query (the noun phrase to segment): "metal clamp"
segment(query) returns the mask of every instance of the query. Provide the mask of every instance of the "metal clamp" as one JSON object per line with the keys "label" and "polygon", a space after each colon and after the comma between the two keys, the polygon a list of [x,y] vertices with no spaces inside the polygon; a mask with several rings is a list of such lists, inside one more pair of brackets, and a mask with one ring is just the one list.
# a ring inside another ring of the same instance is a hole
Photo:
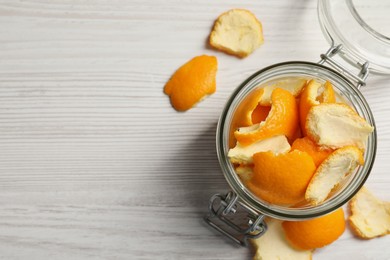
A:
{"label": "metal clamp", "polygon": [[352,81],[357,84],[356,85],[357,89],[360,89],[361,86],[365,86],[366,84],[366,80],[369,74],[369,62],[366,62],[362,64],[358,63],[356,64],[361,68],[359,73],[357,76],[346,68],[341,64],[334,59],[333,56],[338,53],[342,50],[343,46],[341,44],[336,46],[332,46],[325,54],[320,54],[321,60],[317,63],[322,64],[326,62],[328,63],[335,68],[339,70]]}
{"label": "metal clamp", "polygon": [[[259,214],[249,207],[244,203],[240,201],[237,195],[232,191],[224,195],[216,194],[211,197],[209,203],[209,214],[204,219],[209,225],[242,246],[248,246],[248,239],[254,239],[259,237],[265,233],[267,229],[267,225],[264,221],[265,215]],[[246,213],[241,222],[247,222],[235,224],[234,222],[240,222],[238,218],[234,219],[234,216],[240,216],[241,213]]]}

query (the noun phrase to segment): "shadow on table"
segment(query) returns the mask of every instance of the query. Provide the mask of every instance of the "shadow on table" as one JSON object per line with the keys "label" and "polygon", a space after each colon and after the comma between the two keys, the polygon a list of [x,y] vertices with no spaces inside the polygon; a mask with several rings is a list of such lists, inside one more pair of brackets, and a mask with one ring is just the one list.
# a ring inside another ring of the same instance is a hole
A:
{"label": "shadow on table", "polygon": [[230,189],[224,177],[218,161],[216,149],[216,127],[217,123],[211,125],[194,139],[190,143],[184,150],[179,151],[177,158],[183,165],[182,169],[185,170],[182,176],[183,186],[186,191],[184,195],[185,200],[199,216],[200,219],[206,214],[209,198],[216,193],[223,193]]}
{"label": "shadow on table", "polygon": [[175,194],[176,200],[167,202],[175,206],[180,206],[188,208],[201,219],[207,212],[209,198],[216,193],[223,193],[230,189],[224,177],[218,161],[216,150],[216,131],[217,121],[200,132],[195,136],[191,136],[189,141],[176,150],[172,151],[170,158],[163,170],[170,173],[173,178],[166,188],[171,189],[168,193]]}
{"label": "shadow on table", "polygon": [[[225,258],[230,255],[242,255],[244,259],[249,259],[253,256],[253,252],[245,248],[242,248],[206,224],[204,218],[208,211],[209,198],[216,193],[225,193],[230,189],[228,184],[224,177],[218,161],[216,149],[216,130],[217,122],[209,125],[196,135],[193,134],[182,139],[181,147],[172,151],[167,162],[164,166],[163,170],[169,176],[169,180],[163,181],[164,189],[169,189],[163,193],[171,196],[162,199],[165,205],[169,207],[173,211],[177,210],[178,215],[188,219],[178,222],[188,225],[180,227],[189,238],[183,239],[184,244],[191,240],[194,245],[205,247],[205,252],[215,245],[219,247],[218,254],[221,258]],[[235,249],[234,253],[228,252]]]}
{"label": "shadow on table", "polygon": [[[218,161],[216,149],[216,129],[217,123],[211,125],[190,142],[186,148],[179,151],[175,155],[174,161],[179,162],[181,166],[181,183],[183,190],[181,202],[190,210],[197,220],[199,227],[209,231],[204,233],[209,234],[208,239],[219,240],[218,244],[226,246],[228,249],[241,248],[241,247],[219,233],[206,224],[203,219],[208,212],[208,206],[210,197],[216,193],[224,194],[231,190],[223,174]],[[243,254],[247,253],[248,259],[253,256],[253,251],[242,248]],[[246,217],[240,214],[236,214],[237,221],[244,222],[241,218]]]}

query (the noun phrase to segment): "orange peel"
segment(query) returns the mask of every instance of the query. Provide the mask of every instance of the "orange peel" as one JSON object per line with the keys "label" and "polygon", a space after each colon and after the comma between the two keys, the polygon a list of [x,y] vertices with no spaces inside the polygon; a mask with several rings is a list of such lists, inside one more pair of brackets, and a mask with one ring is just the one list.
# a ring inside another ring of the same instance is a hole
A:
{"label": "orange peel", "polygon": [[290,244],[296,248],[302,250],[309,250],[317,248],[323,247],[330,244],[336,240],[344,233],[345,229],[345,222],[343,209],[339,207],[339,209],[327,215],[313,219],[309,220],[301,221],[286,221],[281,224],[285,232],[286,237]]}
{"label": "orange peel", "polygon": [[276,219],[266,218],[265,221],[267,225],[267,232],[263,235],[256,239],[252,239],[251,241],[256,250],[256,253],[253,259],[254,260],[280,259],[285,260],[312,260],[312,250],[298,250],[291,246],[287,240],[285,236],[284,231],[282,227],[282,221]]}
{"label": "orange peel", "polygon": [[332,85],[329,81],[326,81],[324,85],[324,89],[322,93],[317,98],[320,103],[335,103],[336,101],[336,97],[334,89]]}
{"label": "orange peel", "polygon": [[292,94],[295,97],[299,96],[301,92],[306,84],[307,80],[303,78],[295,77],[294,78],[280,79],[276,81],[272,81],[268,83],[263,86],[264,92],[259,102],[260,105],[265,106],[270,106],[272,102],[272,95],[273,91],[277,88],[280,88],[286,90]]}
{"label": "orange peel", "polygon": [[168,95],[170,98],[171,103],[174,108],[179,111],[184,111],[191,108],[206,96],[215,92],[216,88],[217,58],[214,56],[203,55],[195,57],[186,63],[177,70],[166,84],[164,88],[164,93]]}
{"label": "orange peel", "polygon": [[360,148],[364,148],[369,135],[374,131],[374,127],[369,124],[352,109],[348,105],[339,103],[324,103],[313,107],[312,107],[307,115],[307,118],[305,127],[307,136],[321,146],[327,147],[334,149],[350,145],[356,146]]}
{"label": "orange peel", "polygon": [[[238,127],[249,126],[254,124],[253,119],[258,120],[260,115],[258,116],[259,112],[255,112],[257,110],[258,104],[260,99],[263,94],[263,89],[258,88],[251,93],[240,103],[235,112],[232,120],[229,135],[229,147],[231,148],[236,145],[236,141],[234,136],[234,132]],[[253,113],[257,113],[254,116]]]}
{"label": "orange peel", "polygon": [[265,121],[271,109],[271,106],[264,106],[259,104],[253,111],[251,116],[252,118],[252,124],[261,123],[259,122]]}
{"label": "orange peel", "polygon": [[307,186],[314,173],[316,168],[312,158],[305,152],[297,150],[284,154],[275,155],[273,152],[261,152],[253,155],[254,169],[253,175],[251,179],[247,184],[248,188],[256,195],[260,198],[270,203],[287,205],[288,204],[295,204],[303,200]]}
{"label": "orange peel", "polygon": [[299,138],[294,141],[291,147],[291,150],[299,150],[305,152],[306,152],[312,157],[314,162],[317,168],[332,152],[332,150],[322,148],[314,143],[311,139],[307,137],[302,137],[304,138]]}
{"label": "orange peel", "polygon": [[277,135],[279,136],[274,136],[270,138],[264,139],[247,146],[242,146],[237,142],[236,146],[228,151],[228,157],[232,163],[245,164],[253,164],[253,156],[255,153],[262,152],[271,151],[276,154],[283,153],[290,151],[290,145],[287,139],[284,135]]}
{"label": "orange peel", "polygon": [[317,169],[308,186],[305,195],[306,200],[310,202],[313,205],[317,205],[325,201],[335,186],[336,187],[338,185],[350,174],[360,165],[364,164],[363,154],[361,150],[354,146],[346,146],[335,151],[326,158],[320,165]]}
{"label": "orange peel", "polygon": [[349,204],[351,210],[351,214],[349,218],[349,222],[354,234],[360,238],[365,239],[369,239],[386,235],[390,234],[390,202],[381,201],[377,198],[367,189],[364,186],[351,200]]}
{"label": "orange peel", "polygon": [[306,134],[305,126],[307,115],[311,107],[318,105],[322,103],[335,103],[335,93],[332,86],[330,82],[327,81],[324,85],[321,83],[313,79],[308,82],[301,95],[300,100],[299,106],[300,120],[301,128],[304,134]]}
{"label": "orange peel", "polygon": [[271,109],[265,121],[248,127],[242,127],[235,131],[234,135],[237,141],[242,145],[249,145],[255,142],[277,135],[285,135],[291,139],[297,131],[298,125],[298,111],[296,101],[293,95],[289,92],[283,89],[277,88],[272,92],[272,104]]}
{"label": "orange peel", "polygon": [[[264,91],[263,89],[255,89],[252,93],[243,100],[238,107],[235,112],[233,120],[233,124],[237,126],[250,126],[254,124],[253,119],[253,114],[256,109],[257,109],[259,101]],[[258,113],[260,112],[255,112]]]}
{"label": "orange peel", "polygon": [[224,52],[230,54],[243,58],[250,54],[262,44],[264,40],[263,37],[262,24],[256,17],[254,14],[247,10],[241,9],[232,9],[220,15],[216,20],[209,38],[210,45],[215,48]]}

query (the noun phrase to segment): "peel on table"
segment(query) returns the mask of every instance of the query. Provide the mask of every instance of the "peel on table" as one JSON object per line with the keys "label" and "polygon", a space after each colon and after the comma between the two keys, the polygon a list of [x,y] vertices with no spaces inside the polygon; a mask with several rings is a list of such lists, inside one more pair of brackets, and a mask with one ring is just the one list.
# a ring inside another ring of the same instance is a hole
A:
{"label": "peel on table", "polygon": [[377,198],[370,192],[364,186],[355,196],[350,202],[351,215],[349,218],[349,222],[354,233],[356,235],[361,238],[365,239],[369,239],[390,234],[390,202],[386,202],[382,201]]}
{"label": "peel on table", "polygon": [[195,57],[186,63],[177,70],[166,84],[164,88],[164,93],[168,95],[170,98],[171,103],[174,108],[179,111],[184,111],[191,108],[206,96],[215,92],[216,88],[217,58],[213,56],[202,55]]}
{"label": "peel on table", "polygon": [[298,249],[303,250],[309,250],[317,248],[323,247],[330,244],[336,240],[342,235],[345,230],[345,222],[343,209],[341,207],[335,211],[329,214],[316,218],[310,220],[298,221],[286,221],[281,224],[285,232],[287,238],[291,245]]}
{"label": "peel on table", "polygon": [[232,9],[220,15],[216,20],[209,38],[210,45],[217,49],[242,58],[249,55],[263,43],[263,38],[262,25],[252,12],[242,9]]}

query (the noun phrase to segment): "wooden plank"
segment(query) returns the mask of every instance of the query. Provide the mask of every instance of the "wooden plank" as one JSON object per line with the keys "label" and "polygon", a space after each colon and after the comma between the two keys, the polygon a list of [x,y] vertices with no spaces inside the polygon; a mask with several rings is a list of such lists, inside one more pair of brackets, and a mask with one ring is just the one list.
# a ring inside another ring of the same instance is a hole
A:
{"label": "wooden plank", "polygon": [[[228,97],[239,84],[254,72],[274,63],[290,60],[318,61],[320,53],[329,48],[319,27],[315,1],[195,1],[66,1],[19,1],[5,0],[0,3],[0,259],[250,259],[253,253],[245,248],[237,248],[207,227],[201,220],[207,209],[208,198],[214,193],[229,190],[216,158],[215,133],[218,118]],[[173,110],[162,90],[165,83],[177,68],[192,57],[203,53],[218,56],[217,92],[188,112],[180,113]],[[264,24],[265,44],[248,58],[240,59],[210,49],[205,43],[215,18],[221,13],[233,7],[247,8],[254,12]],[[375,116],[378,134],[378,148],[377,159],[367,185],[381,198],[389,200],[390,136],[388,77],[374,76],[369,77],[368,86],[362,90]],[[338,242],[316,252],[315,259],[390,259],[389,237],[367,241],[358,241],[347,231]]]}

